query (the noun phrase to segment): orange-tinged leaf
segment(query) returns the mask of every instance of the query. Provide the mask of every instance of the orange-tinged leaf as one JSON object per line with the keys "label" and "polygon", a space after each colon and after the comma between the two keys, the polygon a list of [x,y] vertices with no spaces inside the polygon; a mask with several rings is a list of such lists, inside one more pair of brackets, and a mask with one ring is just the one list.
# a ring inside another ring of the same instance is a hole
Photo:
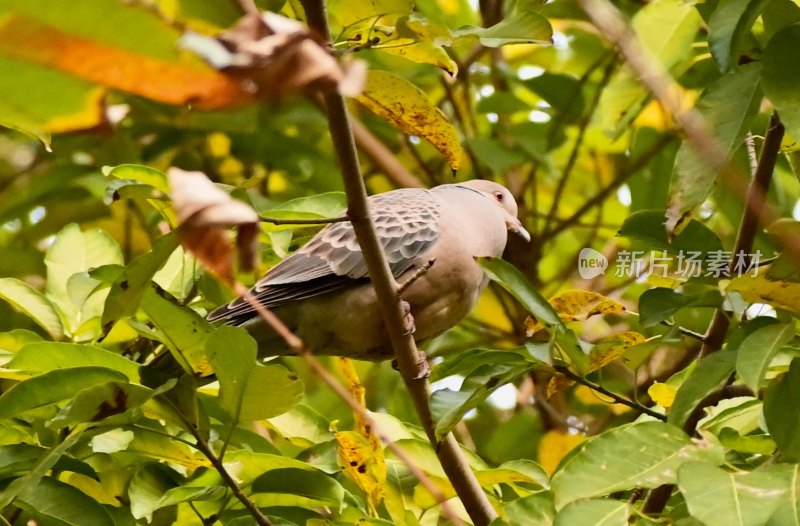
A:
{"label": "orange-tinged leaf", "polygon": [[776,308],[788,310],[796,315],[800,315],[800,283],[777,280],[771,280],[762,274],[756,276],[744,276],[733,279],[726,288],[727,292],[739,292],[745,300],[755,303],[767,303]]}
{"label": "orange-tinged leaf", "polygon": [[430,142],[446,159],[451,169],[458,170],[461,164],[462,152],[461,142],[457,132],[449,120],[441,110],[431,103],[426,94],[419,88],[404,78],[386,71],[371,70],[368,75],[364,91],[357,99],[365,106],[379,116],[389,121],[406,134],[419,136]]}
{"label": "orange-tinged leaf", "polygon": [[197,61],[171,62],[161,58],[139,54],[84,37],[70,34],[25,15],[12,14],[0,20],[0,55],[25,61],[64,72],[86,80],[169,104],[191,104],[203,109],[223,108],[240,105],[253,99],[252,95],[245,91],[239,83]]}
{"label": "orange-tinged leaf", "polygon": [[552,376],[549,380],[546,391],[546,395],[547,399],[552,398],[556,394],[566,389],[571,386],[576,382],[566,377],[562,376]]}
{"label": "orange-tinged leaf", "polygon": [[[602,315],[626,311],[625,306],[619,302],[594,292],[581,290],[570,290],[558,294],[550,298],[549,302],[564,322],[583,320],[598,314]],[[534,320],[526,325],[526,332],[531,335],[545,327],[540,322]]]}
{"label": "orange-tinged leaf", "polygon": [[582,403],[586,405],[598,405],[607,406],[613,414],[618,415],[631,411],[631,408],[622,404],[614,403],[613,399],[595,391],[584,385],[578,385],[574,391],[574,396]]}
{"label": "orange-tinged leaf", "polygon": [[560,462],[570,451],[576,447],[586,439],[583,435],[575,434],[570,434],[556,430],[551,430],[544,434],[539,443],[538,454],[538,462],[547,473],[552,475]]}
{"label": "orange-tinged leaf", "polygon": [[668,384],[659,382],[654,382],[648,389],[648,393],[654,402],[664,408],[670,408],[674,401],[677,390],[676,388]]}

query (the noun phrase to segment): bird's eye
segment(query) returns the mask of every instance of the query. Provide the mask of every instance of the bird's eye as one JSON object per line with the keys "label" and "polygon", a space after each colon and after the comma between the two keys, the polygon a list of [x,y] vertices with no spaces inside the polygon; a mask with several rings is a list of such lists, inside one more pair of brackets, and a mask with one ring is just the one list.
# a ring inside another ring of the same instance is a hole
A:
{"label": "bird's eye", "polygon": [[498,191],[496,191],[495,193],[494,191],[494,196],[497,200],[497,201],[502,203],[504,200],[504,195],[502,192]]}

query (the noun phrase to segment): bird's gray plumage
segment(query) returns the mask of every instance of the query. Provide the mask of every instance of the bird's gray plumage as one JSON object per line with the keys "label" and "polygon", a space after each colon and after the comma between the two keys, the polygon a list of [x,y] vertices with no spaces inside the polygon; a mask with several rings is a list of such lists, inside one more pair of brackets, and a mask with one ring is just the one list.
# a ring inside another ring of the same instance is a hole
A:
{"label": "bird's gray plumage", "polygon": [[[487,181],[471,181],[466,183],[439,186],[432,189],[400,189],[370,197],[368,203],[378,236],[394,276],[400,279],[432,258],[437,258],[434,267],[410,287],[404,297],[410,304],[420,339],[431,338],[458,322],[471,308],[487,280],[473,258],[479,256],[500,256],[504,247],[508,228],[528,236],[516,218],[516,204],[506,188]],[[250,291],[260,303],[276,312],[316,353],[339,354],[368,359],[386,358],[390,352],[361,250],[349,221],[328,224],[304,246],[270,270]],[[282,344],[247,302],[239,299],[210,313],[209,320],[244,326],[256,336],[267,354],[283,354]]]}

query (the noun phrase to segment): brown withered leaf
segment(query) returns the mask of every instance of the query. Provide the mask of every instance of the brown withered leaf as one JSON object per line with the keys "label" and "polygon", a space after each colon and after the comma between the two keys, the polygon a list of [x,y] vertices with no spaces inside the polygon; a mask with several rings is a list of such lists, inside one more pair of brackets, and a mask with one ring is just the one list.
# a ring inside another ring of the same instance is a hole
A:
{"label": "brown withered leaf", "polygon": [[243,83],[257,95],[267,97],[276,97],[302,90],[321,90],[336,89],[345,96],[355,96],[361,93],[366,79],[366,65],[361,61],[351,60],[341,63],[332,55],[326,42],[299,22],[274,13],[266,12],[259,14],[247,14],[231,29],[214,38],[188,33],[182,39],[183,46],[204,57],[211,65]]}
{"label": "brown withered leaf", "polygon": [[229,283],[233,283],[233,256],[234,248],[227,228],[236,226],[238,231],[236,246],[239,257],[239,268],[244,271],[253,270],[257,265],[257,255],[256,246],[259,218],[255,211],[247,205],[234,199],[215,185],[201,172],[189,172],[174,167],[169,169],[168,174],[174,208],[180,223],[179,232],[182,244],[194,254],[212,273]]}

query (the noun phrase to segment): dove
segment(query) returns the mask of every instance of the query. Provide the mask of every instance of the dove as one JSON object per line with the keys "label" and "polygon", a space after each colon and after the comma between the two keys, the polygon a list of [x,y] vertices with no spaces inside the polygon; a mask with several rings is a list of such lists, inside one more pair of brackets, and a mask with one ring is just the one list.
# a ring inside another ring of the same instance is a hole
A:
{"label": "dove", "polygon": [[[500,257],[504,251],[509,230],[529,241],[531,237],[517,217],[517,205],[510,191],[499,184],[484,179],[442,185],[429,189],[399,189],[371,196],[368,200],[369,210],[391,270],[398,283],[402,284],[427,264],[429,268],[401,293],[414,321],[414,339],[421,344],[453,327],[471,311],[488,282],[488,277],[476,261],[477,257]],[[346,356],[355,359],[377,361],[394,358],[389,338],[360,247],[350,222],[345,221],[328,224],[303,246],[271,269],[249,291],[262,305],[271,310],[295,333],[313,354]],[[244,299],[240,298],[211,312],[208,321],[244,327],[259,343],[259,354],[263,356],[292,354],[286,344]]]}

